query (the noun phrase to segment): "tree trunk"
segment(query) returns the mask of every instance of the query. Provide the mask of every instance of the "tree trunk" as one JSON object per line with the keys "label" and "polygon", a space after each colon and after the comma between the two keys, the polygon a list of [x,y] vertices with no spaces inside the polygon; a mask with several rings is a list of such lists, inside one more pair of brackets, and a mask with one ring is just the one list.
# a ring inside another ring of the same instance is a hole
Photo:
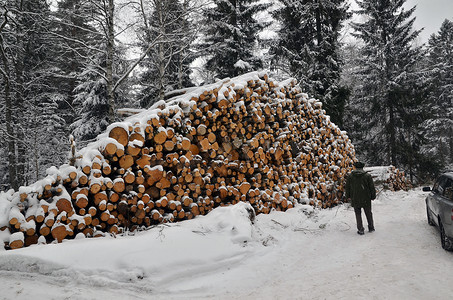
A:
{"label": "tree trunk", "polygon": [[9,181],[10,185],[13,189],[17,190],[19,186],[16,180],[16,167],[15,142],[13,129],[12,122],[12,105],[10,95],[10,85],[8,65],[8,61],[6,55],[4,51],[3,43],[3,39],[0,34],[1,51],[1,55],[4,68],[2,71],[4,80],[5,111],[6,131],[7,135],[8,153],[7,155],[8,159],[8,163]]}
{"label": "tree trunk", "polygon": [[396,139],[395,118],[395,113],[393,103],[393,97],[389,96],[389,121],[388,126],[389,126],[388,130],[389,138],[388,144],[389,142],[389,150],[390,160],[391,164],[395,166],[397,165],[396,158]]}
{"label": "tree trunk", "polygon": [[161,41],[159,44],[158,48],[159,50],[158,54],[159,60],[158,66],[159,76],[159,100],[164,100],[165,90],[164,92],[164,88],[165,82],[164,84],[165,70],[165,65],[166,65],[164,49],[164,39],[166,35],[165,28],[163,13],[163,4],[161,0],[157,5],[161,6],[157,9],[159,10],[159,15],[160,33],[162,36],[160,37]]}
{"label": "tree trunk", "polygon": [[106,67],[107,89],[107,98],[109,109],[109,122],[111,123],[115,121],[115,104],[113,75],[114,53],[115,42],[114,41],[115,38],[114,33],[114,0],[108,0],[107,17],[107,56]]}
{"label": "tree trunk", "polygon": [[450,163],[453,163],[453,128],[450,128],[449,133],[449,147],[450,159]]}
{"label": "tree trunk", "polygon": [[321,44],[322,40],[322,29],[321,10],[321,1],[318,0],[318,4],[316,8],[316,26],[317,38],[318,46]]}
{"label": "tree trunk", "polygon": [[[10,185],[13,189],[17,190],[19,186],[16,180],[17,169],[16,168],[16,155],[15,148],[16,148],[13,129],[12,122],[12,116],[11,89],[11,84],[9,74],[10,74],[9,67],[9,62],[5,50],[3,37],[0,33],[0,53],[4,69],[0,69],[4,79],[5,113],[6,129],[7,136],[8,152],[7,156],[8,158],[8,165],[9,181]],[[4,19],[0,28],[1,32],[8,22],[7,15],[9,11],[5,10],[4,15]]]}
{"label": "tree trunk", "polygon": [[[17,130],[15,136],[16,140],[18,141],[16,145],[17,149],[16,172],[16,180],[19,187],[25,184],[25,164],[26,160],[25,135],[24,131],[27,126],[23,122],[25,121],[23,117],[18,115],[25,111],[24,102],[24,59],[25,55],[23,51],[25,47],[23,39],[24,32],[20,24],[24,21],[20,21],[16,28],[15,36],[16,40],[15,41],[16,53],[14,69],[16,78],[15,79],[15,106],[13,111],[13,120],[17,125]],[[18,8],[18,12],[23,12],[23,1],[20,1]],[[14,114],[17,111],[17,115]],[[20,13],[20,18],[22,17]]]}

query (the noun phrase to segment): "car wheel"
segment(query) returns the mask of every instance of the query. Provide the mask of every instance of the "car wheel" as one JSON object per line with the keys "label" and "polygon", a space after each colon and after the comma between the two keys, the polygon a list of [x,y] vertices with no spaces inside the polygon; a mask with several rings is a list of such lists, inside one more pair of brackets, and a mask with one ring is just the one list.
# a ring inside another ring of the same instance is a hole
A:
{"label": "car wheel", "polygon": [[429,212],[429,208],[427,206],[427,219],[428,223],[430,226],[434,226],[435,225],[433,221]]}
{"label": "car wheel", "polygon": [[451,240],[448,236],[446,236],[444,228],[441,222],[439,222],[440,231],[441,241],[442,248],[448,251],[453,251],[453,244]]}

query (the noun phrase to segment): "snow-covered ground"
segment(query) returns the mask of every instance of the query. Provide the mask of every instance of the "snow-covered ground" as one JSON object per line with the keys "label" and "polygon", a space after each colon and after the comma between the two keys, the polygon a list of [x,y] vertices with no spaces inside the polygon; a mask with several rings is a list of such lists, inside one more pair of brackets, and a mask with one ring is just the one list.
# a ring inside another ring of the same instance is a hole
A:
{"label": "snow-covered ground", "polygon": [[347,204],[328,210],[315,210],[308,206],[297,206],[285,213],[275,212],[268,215],[258,215],[253,224],[249,220],[246,204],[242,203],[232,207],[216,209],[209,214],[192,220],[168,225],[160,225],[134,236],[76,240],[51,245],[37,246],[11,251],[0,251],[0,299],[298,299],[452,299],[453,288],[449,281],[453,276],[453,253],[446,252],[441,247],[437,230],[427,224],[424,201],[426,195],[419,188],[408,192],[381,192],[373,204],[376,232],[357,236],[353,210]]}

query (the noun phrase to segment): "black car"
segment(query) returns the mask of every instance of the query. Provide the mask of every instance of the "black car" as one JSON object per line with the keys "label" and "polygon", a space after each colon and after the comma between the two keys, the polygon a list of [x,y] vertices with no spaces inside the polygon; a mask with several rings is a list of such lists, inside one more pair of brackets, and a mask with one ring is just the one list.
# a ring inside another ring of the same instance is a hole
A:
{"label": "black car", "polygon": [[441,175],[436,181],[432,189],[424,186],[423,191],[428,191],[432,192],[426,197],[427,219],[429,224],[434,226],[435,225],[439,228],[442,248],[449,251],[453,251],[453,171],[449,171]]}

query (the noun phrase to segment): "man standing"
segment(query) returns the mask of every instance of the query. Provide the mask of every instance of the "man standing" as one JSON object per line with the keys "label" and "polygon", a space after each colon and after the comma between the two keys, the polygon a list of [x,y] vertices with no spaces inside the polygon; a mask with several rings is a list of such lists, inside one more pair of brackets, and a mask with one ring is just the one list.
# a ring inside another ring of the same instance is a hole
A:
{"label": "man standing", "polygon": [[362,221],[361,209],[363,208],[367,220],[369,232],[375,231],[371,207],[371,200],[376,199],[376,192],[371,175],[364,171],[363,168],[366,165],[362,162],[356,162],[354,165],[354,169],[347,178],[346,183],[346,198],[351,201],[351,204],[355,212],[358,232],[359,236],[364,234],[364,229]]}

